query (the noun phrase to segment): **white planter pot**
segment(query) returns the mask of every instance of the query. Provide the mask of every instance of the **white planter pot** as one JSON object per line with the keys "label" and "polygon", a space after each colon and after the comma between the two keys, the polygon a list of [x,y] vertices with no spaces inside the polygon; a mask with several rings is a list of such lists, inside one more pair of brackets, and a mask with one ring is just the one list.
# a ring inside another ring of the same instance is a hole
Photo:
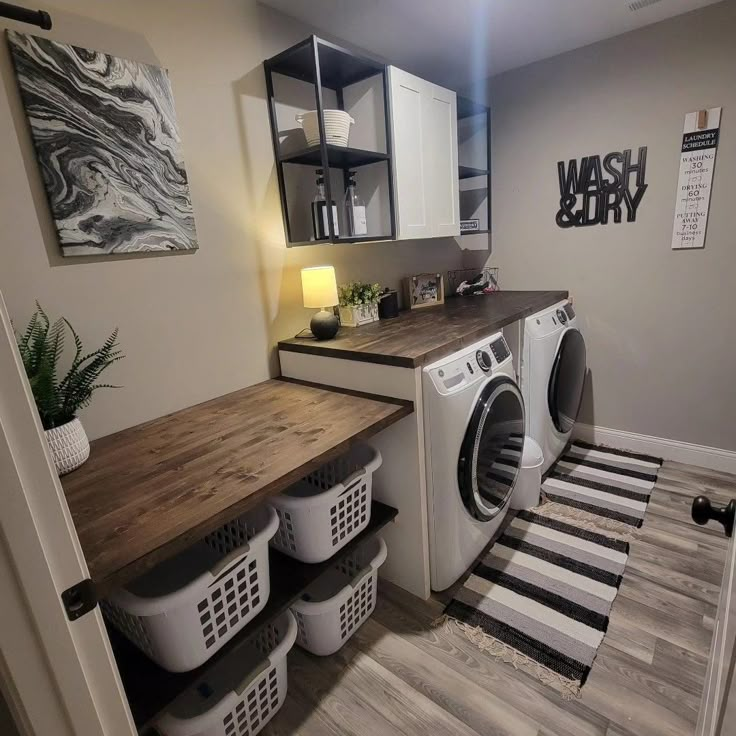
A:
{"label": "white planter pot", "polygon": [[378,320],[378,304],[373,305],[351,306],[348,307],[340,306],[339,309],[341,325],[347,327],[354,327],[373,322]]}
{"label": "white planter pot", "polygon": [[57,471],[61,475],[68,473],[82,465],[88,459],[90,452],[90,446],[86,433],[80,420],[76,418],[61,426],[44,431]]}

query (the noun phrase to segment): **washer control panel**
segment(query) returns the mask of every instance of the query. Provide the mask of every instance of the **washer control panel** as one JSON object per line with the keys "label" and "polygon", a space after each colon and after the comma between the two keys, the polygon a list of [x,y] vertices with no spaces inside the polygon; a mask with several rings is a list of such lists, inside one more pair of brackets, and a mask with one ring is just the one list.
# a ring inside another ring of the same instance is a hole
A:
{"label": "washer control panel", "polygon": [[486,373],[491,370],[492,366],[492,361],[489,353],[481,349],[476,352],[476,358],[478,365],[482,371]]}
{"label": "washer control panel", "polygon": [[439,393],[445,395],[454,393],[485,378],[494,370],[511,359],[511,352],[505,340],[501,334],[497,334],[490,338],[475,344],[424,369],[425,377],[429,377]]}
{"label": "washer control panel", "polygon": [[574,319],[576,315],[572,304],[568,302],[564,307],[564,310],[566,314],[569,319]]}
{"label": "washer control panel", "polygon": [[501,363],[508,358],[511,354],[505,339],[502,337],[493,341],[490,345],[491,351],[495,359],[496,363]]}

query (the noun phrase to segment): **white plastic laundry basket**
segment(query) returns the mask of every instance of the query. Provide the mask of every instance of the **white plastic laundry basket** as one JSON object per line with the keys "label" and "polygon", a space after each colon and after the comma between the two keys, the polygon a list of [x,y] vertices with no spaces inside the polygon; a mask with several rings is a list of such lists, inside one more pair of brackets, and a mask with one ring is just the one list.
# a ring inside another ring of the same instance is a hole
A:
{"label": "white plastic laundry basket", "polygon": [[280,495],[270,500],[279,515],[280,523],[278,532],[271,541],[272,546],[290,556],[307,563],[321,562],[329,558],[366,527],[370,521],[373,473],[381,465],[382,459],[379,451],[365,444],[357,444],[349,452],[326,464]]}
{"label": "white plastic laundry basket", "polygon": [[360,545],[356,550],[308,589],[291,608],[298,626],[297,643],[311,653],[322,656],[330,655],[337,651],[366,620],[372,614],[376,604],[378,569],[386,559],[387,553],[385,542],[379,537],[375,537]]}
{"label": "white plastic laundry basket", "polygon": [[296,624],[290,612],[286,611],[254,637],[253,641],[235,649],[209,670],[205,676],[174,701],[156,723],[157,730],[164,736],[255,736],[273,717],[283,704],[287,690],[287,654],[292,647],[296,636]]}
{"label": "white plastic laundry basket", "polygon": [[[335,146],[347,147],[349,138],[350,126],[355,123],[354,119],[347,113],[341,110],[326,109],[323,116],[326,143]],[[317,111],[313,110],[296,115],[296,120],[303,128],[308,146],[318,145],[320,141],[320,135]]]}
{"label": "white plastic laundry basket", "polygon": [[169,671],[178,672],[190,670],[200,665],[213,655],[264,607],[270,594],[268,543],[278,528],[278,516],[271,506],[263,506],[224,525],[201,541],[173,558],[164,562],[102,602],[103,611],[112,624],[153,660]]}

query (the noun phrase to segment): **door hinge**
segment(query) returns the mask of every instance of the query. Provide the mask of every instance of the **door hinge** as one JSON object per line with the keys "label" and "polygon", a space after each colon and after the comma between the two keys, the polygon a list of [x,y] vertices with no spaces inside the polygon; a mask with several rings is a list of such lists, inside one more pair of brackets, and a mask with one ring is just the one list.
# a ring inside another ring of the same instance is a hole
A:
{"label": "door hinge", "polygon": [[96,607],[98,602],[95,585],[91,579],[85,579],[73,586],[62,592],[61,599],[66,611],[69,621],[75,621]]}

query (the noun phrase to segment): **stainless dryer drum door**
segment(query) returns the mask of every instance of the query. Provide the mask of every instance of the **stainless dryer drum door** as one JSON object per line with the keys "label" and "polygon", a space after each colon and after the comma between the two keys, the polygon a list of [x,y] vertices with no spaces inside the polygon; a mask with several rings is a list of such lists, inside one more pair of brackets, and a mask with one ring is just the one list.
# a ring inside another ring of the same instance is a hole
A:
{"label": "stainless dryer drum door", "polygon": [[481,521],[490,521],[500,513],[509,500],[519,472],[523,450],[525,421],[523,400],[515,381],[505,376],[498,376],[490,380],[481,391],[474,409],[461,447],[458,465],[458,484],[465,507],[474,518]]}
{"label": "stainless dryer drum door", "polygon": [[548,402],[550,415],[557,430],[564,435],[571,432],[578,416],[582,400],[586,369],[586,346],[581,333],[576,329],[570,328],[562,335],[551,373],[548,391]]}

